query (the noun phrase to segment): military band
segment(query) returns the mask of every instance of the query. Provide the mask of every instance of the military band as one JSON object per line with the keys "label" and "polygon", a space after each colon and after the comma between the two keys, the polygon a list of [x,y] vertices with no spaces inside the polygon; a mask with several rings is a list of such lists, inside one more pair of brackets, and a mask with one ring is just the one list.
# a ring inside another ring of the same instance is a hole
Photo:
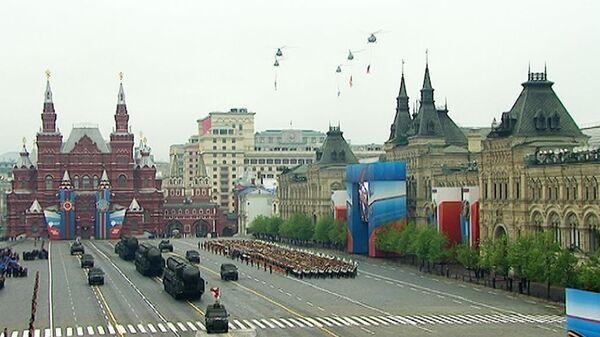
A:
{"label": "military band", "polygon": [[351,260],[341,259],[335,256],[303,250],[291,248],[278,244],[257,240],[209,240],[198,244],[200,248],[235,259],[239,260],[247,264],[271,272],[276,271],[300,278],[354,278],[357,274],[357,263]]}

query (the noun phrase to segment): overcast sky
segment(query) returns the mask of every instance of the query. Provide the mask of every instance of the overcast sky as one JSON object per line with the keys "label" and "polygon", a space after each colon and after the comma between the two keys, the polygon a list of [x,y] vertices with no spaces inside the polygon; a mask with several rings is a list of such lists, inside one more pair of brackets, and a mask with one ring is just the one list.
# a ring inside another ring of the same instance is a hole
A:
{"label": "overcast sky", "polygon": [[[52,71],[51,81],[59,126],[65,141],[73,124],[86,122],[98,124],[106,140],[113,128],[118,86],[118,72],[123,71],[131,127],[137,137],[142,130],[158,159],[167,159],[169,144],[185,142],[197,129],[195,121],[213,111],[226,111],[232,107],[246,107],[255,113],[255,131],[292,127],[326,131],[329,123],[340,123],[345,136],[353,143],[382,143],[387,139],[393,118],[401,71],[401,59],[405,60],[405,75],[411,107],[422,84],[427,49],[436,102],[441,105],[447,97],[451,117],[461,126],[489,126],[493,118],[510,109],[526,78],[529,61],[533,71],[541,71],[547,61],[549,79],[555,82],[554,89],[579,126],[600,125],[597,97],[600,68],[600,20],[600,1],[398,1],[350,0],[176,1],[99,1],[65,0],[43,1],[3,0],[0,4],[0,109],[1,113],[0,152],[19,151],[22,137],[27,137],[29,148],[40,126],[46,68]],[[346,63],[348,49],[360,50],[351,64],[343,67],[340,75],[334,71],[338,64]],[[285,56],[276,72],[273,65],[276,48],[286,45]],[[369,32],[383,30],[374,45],[366,45]],[[353,78],[352,89],[347,85],[351,74]],[[366,66],[371,63],[371,73],[366,75]],[[273,90],[276,75],[278,90]]]}

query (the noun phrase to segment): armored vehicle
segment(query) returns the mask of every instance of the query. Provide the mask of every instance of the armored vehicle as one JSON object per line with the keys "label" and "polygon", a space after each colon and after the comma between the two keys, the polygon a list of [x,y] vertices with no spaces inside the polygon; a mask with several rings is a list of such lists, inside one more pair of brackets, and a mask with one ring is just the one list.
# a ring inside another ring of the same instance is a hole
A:
{"label": "armored vehicle", "polygon": [[173,247],[172,243],[168,240],[161,240],[161,242],[159,244],[159,248],[161,252],[167,250],[165,251],[173,252]]}
{"label": "armored vehicle", "polygon": [[223,280],[238,280],[238,268],[234,264],[228,263],[222,263],[220,269],[220,273],[222,281]]}
{"label": "armored vehicle", "polygon": [[138,245],[138,240],[134,237],[122,236],[119,242],[115,246],[115,252],[124,260],[129,261],[134,260],[135,256],[135,252],[137,251]]}
{"label": "armored vehicle", "polygon": [[81,258],[81,268],[93,268],[94,266],[94,259],[92,255],[88,254],[83,254]]}
{"label": "armored vehicle", "polygon": [[70,254],[72,255],[79,254],[83,254],[86,252],[82,243],[78,241],[74,241],[76,242],[73,242],[70,248]]}
{"label": "armored vehicle", "polygon": [[162,275],[163,270],[165,262],[164,259],[161,255],[161,251],[157,247],[152,245],[148,243],[140,243],[135,254],[135,262],[136,270],[140,273],[145,276],[155,276]]}
{"label": "armored vehicle", "polygon": [[189,262],[196,263],[200,263],[200,256],[198,251],[194,250],[189,250],[187,251],[186,252],[186,258]]}
{"label": "armored vehicle", "polygon": [[228,319],[229,315],[223,305],[217,302],[208,306],[206,310],[205,317],[205,324],[206,330],[208,334],[215,333],[228,333]]}
{"label": "armored vehicle", "polygon": [[104,273],[101,268],[94,267],[96,268],[91,268],[88,272],[88,284],[91,285],[103,285],[104,283]]}
{"label": "armored vehicle", "polygon": [[205,291],[205,281],[201,276],[198,267],[179,257],[169,257],[167,260],[163,275],[164,290],[176,299],[199,299]]}

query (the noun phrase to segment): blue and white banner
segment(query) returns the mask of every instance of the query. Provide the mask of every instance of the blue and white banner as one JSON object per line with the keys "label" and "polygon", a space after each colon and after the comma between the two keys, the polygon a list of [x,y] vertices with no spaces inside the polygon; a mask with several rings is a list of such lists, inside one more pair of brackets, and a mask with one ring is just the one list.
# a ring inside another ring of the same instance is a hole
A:
{"label": "blue and white banner", "polygon": [[125,219],[126,212],[127,210],[125,209],[121,209],[123,210],[114,211],[110,213],[110,226],[113,227],[117,225],[122,225]]}

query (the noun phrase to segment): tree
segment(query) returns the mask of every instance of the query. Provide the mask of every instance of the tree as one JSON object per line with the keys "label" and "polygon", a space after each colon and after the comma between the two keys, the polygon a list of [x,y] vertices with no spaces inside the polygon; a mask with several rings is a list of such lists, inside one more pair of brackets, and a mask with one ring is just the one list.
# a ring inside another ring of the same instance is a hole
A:
{"label": "tree", "polygon": [[480,256],[479,251],[470,247],[468,244],[461,244],[456,246],[454,250],[455,257],[457,261],[465,267],[469,272],[469,280],[471,280],[471,271],[474,271],[477,279],[479,278],[477,271],[479,264],[480,260]]}
{"label": "tree", "polygon": [[334,220],[332,216],[325,216],[320,219],[317,223],[314,231],[313,240],[320,242],[326,242],[331,241],[329,237],[329,232],[334,225]]}
{"label": "tree", "polygon": [[387,252],[398,252],[398,242],[401,235],[401,231],[394,228],[388,228],[378,233],[376,241],[376,249]]}
{"label": "tree", "polygon": [[583,264],[579,274],[579,280],[580,284],[583,289],[591,291],[600,292],[600,249],[594,255],[590,256],[589,260]]}
{"label": "tree", "polygon": [[306,215],[302,213],[295,213],[290,216],[290,218],[283,222],[279,228],[279,233],[282,237],[304,241],[311,239],[313,235],[314,231],[314,226],[310,218]]}
{"label": "tree", "polygon": [[[411,248],[417,256],[421,261],[421,267],[423,267],[428,258],[429,254],[429,250],[431,246],[431,242],[435,234],[435,229],[428,227],[424,227],[426,228],[421,228],[417,229],[417,234]],[[429,263],[428,266],[429,270]]]}
{"label": "tree", "polygon": [[255,237],[260,237],[264,234],[266,233],[267,225],[269,221],[269,218],[268,218],[263,215],[257,215],[251,223],[249,228],[248,228]]}
{"label": "tree", "polygon": [[495,240],[486,240],[480,243],[480,265],[483,269],[504,275],[508,274],[507,246],[507,241],[506,237],[502,237]]}
{"label": "tree", "polygon": [[271,216],[273,217],[268,218],[268,222],[266,226],[266,231],[267,235],[269,235],[273,238],[277,237],[279,234],[279,229],[282,223],[283,223],[283,219],[281,217],[275,216]]}
{"label": "tree", "polygon": [[415,240],[417,234],[417,230],[415,224],[407,224],[400,232],[398,237],[396,251],[400,253],[407,254],[415,254],[415,252],[412,248],[412,244]]}
{"label": "tree", "polygon": [[347,243],[347,239],[348,227],[347,223],[342,221],[336,220],[330,229],[328,236],[330,241],[340,248],[345,247]]}

